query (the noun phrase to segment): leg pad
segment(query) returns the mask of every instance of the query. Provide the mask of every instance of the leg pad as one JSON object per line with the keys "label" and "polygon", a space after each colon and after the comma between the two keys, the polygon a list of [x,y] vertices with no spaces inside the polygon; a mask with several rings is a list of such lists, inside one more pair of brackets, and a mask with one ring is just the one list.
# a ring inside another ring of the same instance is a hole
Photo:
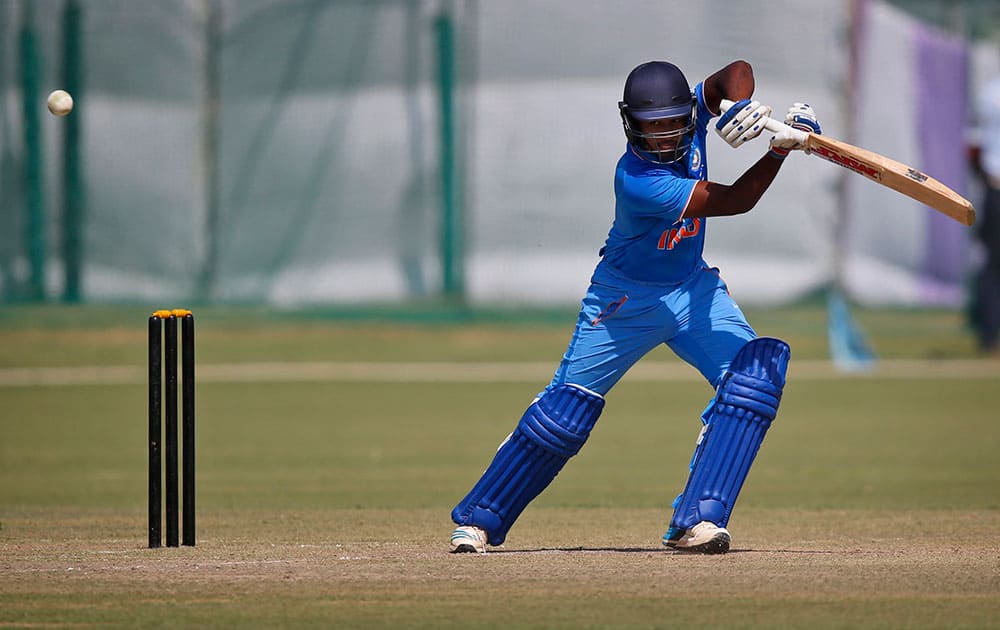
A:
{"label": "leg pad", "polygon": [[702,417],[704,425],[691,466],[691,472],[683,494],[677,499],[671,526],[684,530],[702,521],[709,521],[720,527],[726,527],[735,502],[766,433],[776,415],[785,382],[785,375],[790,354],[788,345],[781,340],[769,338],[757,338],[747,343],[737,354],[720,384],[715,397]]}
{"label": "leg pad", "polygon": [[530,501],[548,486],[565,464],[584,444],[603,409],[604,397],[573,384],[563,384],[548,390],[528,408],[510,437],[501,446],[490,465],[474,488],[453,510],[452,518],[457,525],[476,525],[488,532],[490,545],[502,544],[510,527]]}

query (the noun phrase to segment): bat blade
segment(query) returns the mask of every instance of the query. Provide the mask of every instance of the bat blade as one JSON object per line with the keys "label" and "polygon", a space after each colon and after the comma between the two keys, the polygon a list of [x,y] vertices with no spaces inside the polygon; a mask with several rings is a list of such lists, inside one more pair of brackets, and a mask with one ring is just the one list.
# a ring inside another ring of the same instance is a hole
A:
{"label": "bat blade", "polygon": [[806,145],[811,154],[858,173],[880,184],[903,194],[936,210],[967,226],[973,225],[975,221],[975,209],[969,201],[939,181],[909,166],[884,156],[826,136],[809,134]]}
{"label": "bat blade", "polygon": [[[974,225],[976,215],[973,205],[966,199],[939,181],[909,166],[877,153],[825,136],[792,129],[793,134],[798,134],[799,142],[804,142],[809,152],[833,163],[858,173],[882,185],[901,193],[938,211],[967,226]],[[765,129],[776,133],[791,128],[783,122],[766,117],[763,121]],[[735,103],[725,99],[721,102],[722,112],[726,111]]]}

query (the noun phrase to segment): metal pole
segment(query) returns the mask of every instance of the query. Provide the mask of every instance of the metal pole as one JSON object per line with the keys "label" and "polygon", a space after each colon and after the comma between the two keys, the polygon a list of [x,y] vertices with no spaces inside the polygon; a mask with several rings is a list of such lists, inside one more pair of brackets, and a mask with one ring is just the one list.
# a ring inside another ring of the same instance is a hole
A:
{"label": "metal pole", "polygon": [[203,299],[210,300],[216,297],[221,241],[220,229],[221,219],[221,208],[219,174],[219,154],[221,86],[220,60],[222,36],[222,7],[219,0],[204,0],[205,21],[201,118],[201,158],[203,177],[205,212],[205,249],[199,280],[199,289]]}
{"label": "metal pole", "polygon": [[63,199],[62,254],[64,266],[64,283],[63,301],[68,302],[79,302],[81,298],[81,287],[84,198],[81,151],[81,129],[83,96],[82,23],[81,7],[78,0],[67,0],[64,12],[63,88],[74,97],[76,110],[65,119],[63,146]]}
{"label": "metal pole", "polygon": [[442,205],[441,228],[441,255],[443,291],[446,297],[462,299],[464,295],[464,285],[461,214],[458,205],[455,118],[454,104],[455,98],[455,38],[452,14],[449,5],[435,19],[434,26],[437,37],[438,67],[438,83],[440,115],[440,168]]}
{"label": "metal pole", "polygon": [[43,142],[39,111],[43,106],[39,95],[41,69],[32,14],[32,5],[29,1],[23,8],[20,39],[22,99],[24,127],[24,141],[25,161],[24,168],[27,253],[30,267],[30,278],[27,297],[32,300],[40,301],[45,299],[46,261],[46,245],[42,146]]}

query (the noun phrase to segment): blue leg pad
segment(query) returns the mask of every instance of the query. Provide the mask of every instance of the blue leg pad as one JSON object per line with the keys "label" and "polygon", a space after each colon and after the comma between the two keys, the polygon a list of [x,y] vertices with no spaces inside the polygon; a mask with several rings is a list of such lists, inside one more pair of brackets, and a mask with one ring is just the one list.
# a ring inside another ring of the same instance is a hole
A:
{"label": "blue leg pad", "polygon": [[781,398],[790,351],[786,342],[771,338],[756,338],[740,349],[720,383],[716,396],[703,415],[704,426],[692,461],[690,475],[683,493],[674,504],[675,509],[670,528],[687,529],[702,521],[709,521],[721,527],[726,527],[735,502],[766,433],[776,415]]}
{"label": "blue leg pad", "polygon": [[565,464],[583,446],[602,411],[605,401],[601,395],[572,384],[563,384],[550,389],[529,406],[514,431],[497,452],[491,464],[471,491],[453,510],[452,519],[457,525],[474,525],[486,530],[490,545],[502,545],[509,529],[529,502],[548,486]]}

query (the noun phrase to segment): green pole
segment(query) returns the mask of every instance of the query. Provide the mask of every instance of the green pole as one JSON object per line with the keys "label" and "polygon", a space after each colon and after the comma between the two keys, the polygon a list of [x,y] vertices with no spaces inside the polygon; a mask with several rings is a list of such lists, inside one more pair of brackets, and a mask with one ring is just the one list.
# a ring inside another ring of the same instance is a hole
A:
{"label": "green pole", "polygon": [[204,175],[205,231],[206,246],[198,281],[200,296],[203,300],[210,301],[216,297],[221,243],[220,227],[221,223],[221,203],[219,173],[219,161],[221,90],[221,70],[220,63],[222,44],[222,30],[223,8],[219,0],[205,0],[204,48],[201,113],[201,161]]}
{"label": "green pole", "polygon": [[[5,99],[0,99],[0,220],[5,225],[17,224],[14,214],[20,211],[19,192],[20,173],[13,173],[15,162],[11,148],[14,144],[11,137],[11,127],[7,113],[7,103]],[[11,234],[9,230],[0,235],[0,300],[7,301],[18,296],[17,276],[14,272],[14,261],[18,254],[16,250],[19,246],[20,240],[16,234]],[[8,64],[0,62],[0,86],[10,86],[8,75]],[[8,33],[7,20],[8,12],[0,9],[0,33]],[[0,88],[0,93],[7,94],[5,88]]]}
{"label": "green pole", "polygon": [[20,38],[21,71],[24,145],[25,157],[24,167],[25,189],[26,234],[27,252],[30,270],[29,285],[26,298],[40,301],[45,299],[46,249],[42,160],[42,136],[39,112],[42,102],[39,95],[41,65],[39,61],[30,2],[24,5]]}
{"label": "green pole", "polygon": [[73,96],[75,103],[75,111],[65,118],[63,145],[63,211],[62,242],[64,266],[64,286],[63,301],[75,303],[81,300],[81,277],[83,262],[82,242],[83,238],[83,218],[85,207],[81,152],[81,115],[80,106],[83,101],[82,21],[81,8],[78,0],[67,0],[64,8],[63,23],[64,30],[63,63],[63,88]]}
{"label": "green pole", "polygon": [[462,218],[458,200],[455,119],[454,107],[455,85],[455,38],[452,18],[445,9],[435,20],[434,25],[437,38],[438,66],[438,85],[440,112],[440,165],[442,209],[441,220],[441,251],[443,292],[446,297],[460,299],[464,296],[464,283],[462,241]]}

